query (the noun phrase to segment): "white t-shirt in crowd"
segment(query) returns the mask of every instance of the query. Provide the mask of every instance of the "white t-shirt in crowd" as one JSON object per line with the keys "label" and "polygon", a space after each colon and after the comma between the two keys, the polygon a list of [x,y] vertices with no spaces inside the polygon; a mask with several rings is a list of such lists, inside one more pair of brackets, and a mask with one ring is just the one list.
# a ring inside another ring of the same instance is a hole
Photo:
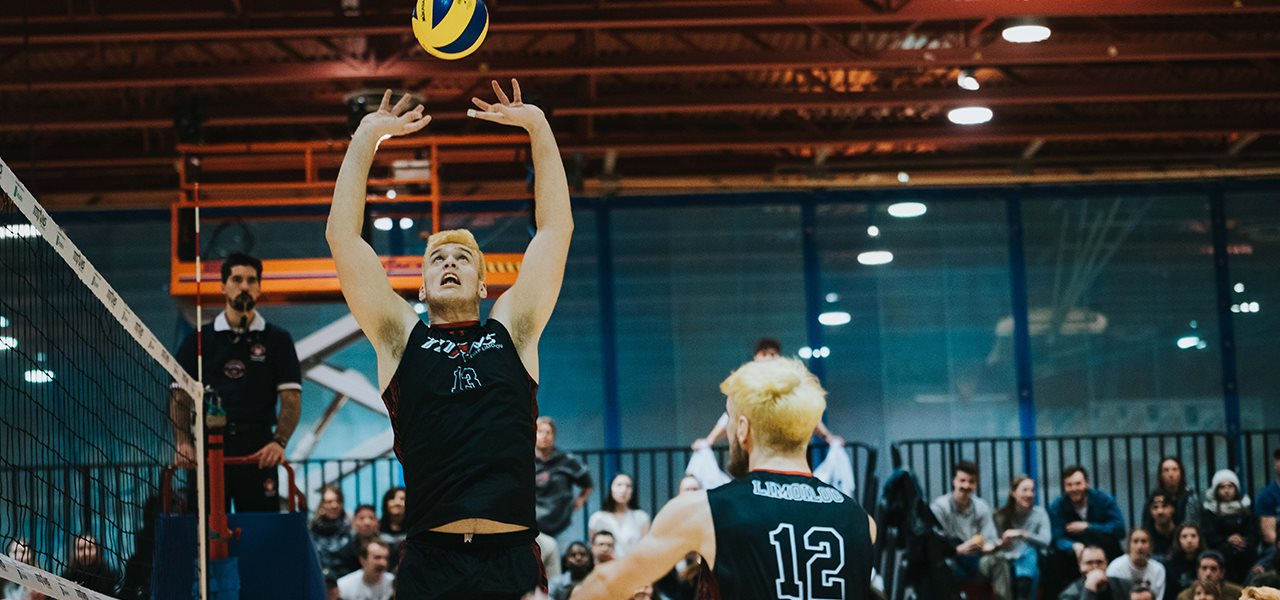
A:
{"label": "white t-shirt in crowd", "polygon": [[619,558],[623,556],[648,532],[650,521],[649,515],[642,510],[630,509],[620,517],[610,512],[598,511],[592,514],[588,522],[589,531],[593,534],[599,531],[608,531],[614,535],[615,541],[615,547],[614,556]]}
{"label": "white t-shirt in crowd", "polygon": [[381,580],[373,586],[368,585],[364,580],[364,570],[357,570],[338,579],[338,589],[343,600],[392,600],[394,588],[394,575],[390,573],[384,573]]}
{"label": "white t-shirt in crowd", "polygon": [[1148,559],[1145,567],[1139,568],[1132,563],[1129,555],[1125,554],[1112,561],[1106,570],[1107,578],[1127,579],[1135,585],[1144,584],[1152,590],[1155,600],[1162,600],[1166,585],[1166,570],[1161,563],[1153,559]]}

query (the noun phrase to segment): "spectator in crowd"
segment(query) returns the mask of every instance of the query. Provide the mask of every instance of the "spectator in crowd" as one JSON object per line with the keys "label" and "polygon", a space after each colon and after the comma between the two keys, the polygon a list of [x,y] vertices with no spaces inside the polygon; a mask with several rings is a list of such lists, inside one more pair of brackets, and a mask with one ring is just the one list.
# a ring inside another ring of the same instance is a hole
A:
{"label": "spectator in crowd", "polygon": [[[15,539],[10,542],[6,554],[15,561],[28,565],[35,566],[34,554],[24,539]],[[28,591],[16,582],[0,579],[0,597],[4,600],[26,600]]]}
{"label": "spectator in crowd", "polygon": [[1152,551],[1150,534],[1142,529],[1135,529],[1130,533],[1127,543],[1127,553],[1117,558],[1110,563],[1106,571],[1107,577],[1112,580],[1123,579],[1131,583],[1135,592],[1139,589],[1147,589],[1153,592],[1155,600],[1163,600],[1166,583],[1166,570],[1158,561],[1151,560]]}
{"label": "spectator in crowd", "polygon": [[[1225,561],[1221,553],[1213,550],[1205,550],[1198,559],[1197,581],[1210,581],[1218,584],[1221,588],[1218,598],[1222,600],[1237,600],[1241,597],[1242,586],[1224,580],[1225,568]],[[1176,600],[1193,600],[1195,583],[1191,586],[1179,593]]]}
{"label": "spectator in crowd", "polygon": [[602,510],[592,514],[588,522],[588,529],[593,539],[596,532],[608,531],[613,533],[615,540],[614,556],[621,557],[649,531],[650,518],[647,513],[639,509],[638,495],[632,476],[619,472],[611,481],[609,494],[602,503]]}
{"label": "spectator in crowd", "polygon": [[1134,587],[1131,591],[1129,596],[1130,600],[1159,600],[1158,596],[1153,589],[1142,585]]}
{"label": "spectator in crowd", "polygon": [[1091,488],[1087,472],[1082,466],[1074,465],[1064,469],[1061,479],[1064,495],[1054,500],[1048,509],[1053,533],[1054,548],[1074,552],[1078,559],[1081,550],[1087,545],[1095,545],[1104,549],[1108,556],[1113,558],[1121,555],[1120,544],[1126,532],[1124,519],[1114,498],[1107,493]]}
{"label": "spectator in crowd", "polygon": [[[540,532],[537,541],[541,549],[545,570],[548,578],[554,578],[560,573],[559,552],[556,539],[569,525],[573,515],[584,506],[592,490],[593,482],[589,471],[579,458],[556,447],[556,423],[549,417],[543,416],[536,419],[535,460],[535,516]],[[578,489],[575,495],[575,485]]]}
{"label": "spectator in crowd", "polygon": [[996,529],[990,505],[975,495],[978,483],[978,466],[970,461],[960,461],[953,466],[953,492],[936,498],[930,505],[950,543],[956,543],[953,569],[959,582],[988,581],[997,600],[1011,599],[1010,567],[1003,553],[996,552],[1000,536]]}
{"label": "spectator in crowd", "polygon": [[[1260,588],[1266,589],[1269,588],[1273,590],[1280,590],[1280,573],[1272,572],[1266,572],[1266,573],[1256,576],[1250,586],[1256,590]],[[1241,598],[1245,597],[1244,593]],[[1244,588],[1247,590],[1251,588]]]}
{"label": "spectator in crowd", "polygon": [[569,544],[561,561],[561,572],[558,576],[549,579],[549,592],[552,600],[568,600],[574,588],[584,580],[594,568],[594,564],[590,549],[582,542],[576,541]]}
{"label": "spectator in crowd", "polygon": [[62,574],[63,578],[96,592],[110,596],[115,596],[119,577],[116,572],[107,565],[98,542],[94,536],[87,534],[81,534],[75,538],[72,555],[69,560],[67,569]]}
{"label": "spectator in crowd", "polygon": [[1078,552],[1078,568],[1081,576],[1060,593],[1059,600],[1129,600],[1130,584],[1123,580],[1112,581],[1106,576],[1107,561],[1105,551],[1098,546],[1087,545]]}
{"label": "spectator in crowd", "polygon": [[388,572],[389,547],[379,538],[375,536],[367,539],[360,552],[360,569],[352,572],[338,579],[338,586],[343,600],[392,600],[394,590],[394,575]]}
{"label": "spectator in crowd", "polygon": [[1178,522],[1175,519],[1175,506],[1176,498],[1164,490],[1156,490],[1150,495],[1147,505],[1147,513],[1143,516],[1144,528],[1150,536],[1152,543],[1152,554],[1160,561],[1173,550],[1176,541],[1174,537]]}
{"label": "spectator in crowd", "polygon": [[309,530],[318,555],[323,574],[338,577],[347,574],[341,571],[343,562],[342,549],[351,542],[352,534],[345,510],[343,493],[337,485],[330,484],[323,487],[321,491],[321,502],[316,515],[309,526]]}
{"label": "spectator in crowd", "polygon": [[[350,542],[340,550],[341,563],[336,575],[342,576],[361,569],[361,557],[368,542],[374,539],[381,539],[379,528],[379,523],[375,507],[368,504],[362,504],[355,509],[351,522],[351,528],[352,534]],[[391,556],[395,554],[390,551],[390,545],[388,544],[389,553],[387,563],[391,564]]]}
{"label": "spectator in crowd", "polygon": [[1273,462],[1274,478],[1258,493],[1256,509],[1259,522],[1262,542],[1266,548],[1264,554],[1275,554],[1277,546],[1277,518],[1280,514],[1280,448],[1276,448],[1273,453]]}
{"label": "spectator in crowd", "polygon": [[613,532],[603,530],[592,533],[591,538],[591,548],[593,567],[609,562],[615,558],[615,553],[616,539]]}
{"label": "spectator in crowd", "polygon": [[1211,580],[1197,580],[1188,588],[1191,593],[1190,598],[1193,600],[1224,600],[1221,583]]}
{"label": "spectator in crowd", "polygon": [[380,538],[389,545],[389,571],[395,574],[398,563],[400,545],[408,534],[403,525],[405,514],[406,491],[404,487],[394,486],[384,493],[382,500],[382,515],[378,523],[378,530]]}
{"label": "spectator in crowd", "polygon": [[1206,493],[1204,500],[1204,512],[1202,516],[1202,529],[1207,547],[1222,553],[1226,560],[1226,581],[1243,582],[1251,568],[1258,560],[1257,547],[1261,537],[1258,522],[1251,509],[1251,501],[1247,495],[1242,495],[1238,479],[1235,473],[1228,469],[1223,469],[1214,474],[1211,487]]}
{"label": "spectator in crowd", "polygon": [[1263,585],[1256,582],[1265,575],[1276,575],[1280,568],[1280,553],[1271,553],[1262,557],[1252,568],[1248,579],[1245,583],[1248,585]]}
{"label": "spectator in crowd", "polygon": [[681,480],[678,487],[678,494],[682,494],[693,491],[698,491],[704,488],[701,483],[694,475],[686,474]]}
{"label": "spectator in crowd", "polygon": [[1037,592],[1040,573],[1038,564],[1040,551],[1047,549],[1051,541],[1051,531],[1047,511],[1035,504],[1036,481],[1026,475],[1020,475],[1012,481],[1007,502],[994,514],[994,521],[1000,533],[1000,545],[1005,548],[1004,557],[1012,563],[1013,595],[1018,600],[1036,600]]}
{"label": "spectator in crowd", "polygon": [[1198,578],[1199,557],[1206,549],[1198,527],[1190,524],[1181,524],[1175,530],[1176,545],[1164,559],[1166,570],[1166,589],[1172,594],[1190,587]]}
{"label": "spectator in crowd", "polygon": [[1152,495],[1148,497],[1143,518],[1142,528],[1153,534],[1153,518],[1150,509],[1156,493],[1162,492],[1166,494],[1166,502],[1173,507],[1172,521],[1176,524],[1187,523],[1198,525],[1200,518],[1200,497],[1194,488],[1188,485],[1184,466],[1180,459],[1174,456],[1169,456],[1162,459],[1155,477]]}

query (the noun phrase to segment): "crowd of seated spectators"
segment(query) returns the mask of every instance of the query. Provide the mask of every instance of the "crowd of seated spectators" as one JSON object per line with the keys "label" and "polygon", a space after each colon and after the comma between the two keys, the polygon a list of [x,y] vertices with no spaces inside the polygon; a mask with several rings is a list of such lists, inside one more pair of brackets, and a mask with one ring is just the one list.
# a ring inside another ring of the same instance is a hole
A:
{"label": "crowd of seated spectators", "polygon": [[322,488],[320,506],[308,527],[328,586],[330,600],[389,600],[393,597],[394,579],[400,545],[406,534],[403,528],[405,509],[405,489],[400,487],[393,487],[384,494],[380,516],[377,507],[365,504],[357,506],[349,519],[346,512],[342,490],[338,486],[330,485]]}
{"label": "crowd of seated spectators", "polygon": [[[1115,496],[1094,486],[1084,466],[1069,466],[1059,475],[1060,493],[1043,508],[1036,498],[1045,488],[1025,474],[1013,479],[1004,502],[997,506],[980,497],[978,465],[963,460],[952,467],[952,492],[933,499],[929,506],[955,554],[947,561],[962,589],[981,585],[994,600],[1028,600],[1057,597],[1061,600],[1238,600],[1245,585],[1277,585],[1276,517],[1280,501],[1280,451],[1272,454],[1274,475],[1251,499],[1232,470],[1216,471],[1202,493],[1187,480],[1187,471],[1177,457],[1164,457],[1155,467],[1154,483],[1137,524],[1127,524]],[[325,487],[311,530],[322,568],[331,581],[332,599],[379,600],[390,597],[399,543],[403,539],[404,489],[395,487],[384,496],[382,508],[362,504],[348,518],[340,488]],[[626,554],[649,529],[650,516],[638,508],[636,480],[624,472],[612,478],[601,510],[588,516],[588,539],[570,542],[564,550],[545,553],[551,599],[563,600],[599,565]],[[591,481],[580,459],[554,448],[554,422],[540,421],[539,516],[554,522],[553,536],[562,532],[591,489]],[[636,592],[635,598],[692,599],[702,566],[698,556],[690,555],[661,580]],[[697,479],[686,475],[677,493],[702,489]],[[539,541],[547,550],[556,548],[553,538]]]}
{"label": "crowd of seated spectators", "polygon": [[978,495],[978,465],[962,460],[952,468],[952,491],[932,500],[930,507],[955,554],[947,561],[959,586],[979,585],[996,600],[1048,598],[1075,599],[1237,600],[1246,586],[1277,586],[1276,518],[1280,499],[1280,451],[1272,453],[1274,476],[1251,498],[1242,488],[1237,474],[1227,469],[1216,472],[1202,493],[1187,481],[1186,470],[1178,457],[1164,457],[1156,467],[1155,479],[1138,524],[1127,524],[1114,496],[1093,486],[1086,468],[1071,465],[1060,473],[1061,493],[1042,510],[1035,501],[1037,482],[1023,474],[1012,481],[1005,505],[995,509]]}

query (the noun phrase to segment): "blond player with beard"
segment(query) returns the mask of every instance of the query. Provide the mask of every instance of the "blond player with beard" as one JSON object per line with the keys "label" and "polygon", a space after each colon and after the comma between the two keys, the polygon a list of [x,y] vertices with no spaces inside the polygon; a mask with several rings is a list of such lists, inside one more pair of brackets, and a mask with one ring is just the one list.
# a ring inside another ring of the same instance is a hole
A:
{"label": "blond player with beard", "polygon": [[744,364],[722,383],[729,419],[730,462],[727,469],[737,480],[712,490],[689,492],[673,498],[657,515],[648,534],[625,557],[597,567],[571,597],[575,600],[626,598],[663,576],[690,551],[700,553],[707,568],[699,583],[699,597],[741,600],[789,598],[841,598],[856,600],[869,597],[875,524],[857,502],[812,476],[805,458],[808,441],[825,408],[825,392],[815,377],[798,361],[781,358]]}

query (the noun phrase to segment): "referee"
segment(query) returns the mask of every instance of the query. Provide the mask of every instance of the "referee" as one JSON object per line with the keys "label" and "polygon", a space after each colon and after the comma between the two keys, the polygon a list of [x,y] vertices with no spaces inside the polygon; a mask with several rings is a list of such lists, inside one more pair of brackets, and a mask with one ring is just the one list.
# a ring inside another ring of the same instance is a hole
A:
{"label": "referee", "polygon": [[[284,461],[285,448],[298,423],[300,412],[301,375],[295,345],[288,332],[267,322],[254,306],[261,293],[262,261],[238,252],[227,257],[221,268],[222,288],[227,306],[212,322],[203,326],[204,382],[218,393],[229,421],[223,437],[227,457],[251,456],[257,459],[258,465],[226,467],[225,486],[228,511],[233,503],[236,512],[275,512],[279,510],[277,467]],[[175,465],[194,468],[195,446],[191,430],[191,398],[175,386],[172,409],[177,447]],[[189,335],[179,350],[177,358],[191,376],[196,377],[197,362],[195,333]]]}

